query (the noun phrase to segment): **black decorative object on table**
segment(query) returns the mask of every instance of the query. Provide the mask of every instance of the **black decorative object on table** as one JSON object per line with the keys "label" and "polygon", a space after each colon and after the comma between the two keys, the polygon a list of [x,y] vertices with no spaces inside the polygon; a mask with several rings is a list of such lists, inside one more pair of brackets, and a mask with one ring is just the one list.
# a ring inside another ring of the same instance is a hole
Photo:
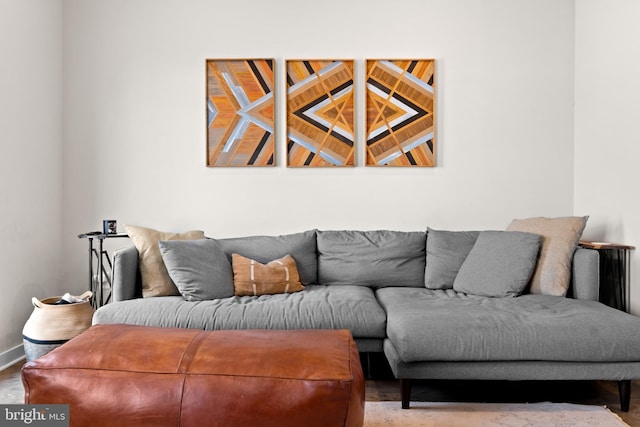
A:
{"label": "black decorative object on table", "polygon": [[[78,238],[86,238],[89,242],[89,288],[93,293],[92,306],[96,309],[108,303],[111,299],[112,273],[112,264],[110,256],[103,246],[104,239],[111,238],[119,238],[128,237],[127,233],[106,233],[98,231],[93,231],[78,235]],[[106,296],[103,287],[105,280],[110,290]],[[94,238],[98,240],[98,249],[94,248],[93,242]],[[94,279],[94,262],[97,262],[97,271],[96,276]],[[115,221],[113,221],[114,225],[115,228]]]}
{"label": "black decorative object on table", "polygon": [[595,242],[582,240],[578,243],[585,248],[597,250],[600,256],[600,292],[599,301],[607,305],[626,312],[630,312],[629,302],[630,292],[629,283],[630,251],[635,249],[635,246],[604,242]]}
{"label": "black decorative object on table", "polygon": [[115,220],[103,220],[103,233],[106,234],[117,234],[117,221]]}

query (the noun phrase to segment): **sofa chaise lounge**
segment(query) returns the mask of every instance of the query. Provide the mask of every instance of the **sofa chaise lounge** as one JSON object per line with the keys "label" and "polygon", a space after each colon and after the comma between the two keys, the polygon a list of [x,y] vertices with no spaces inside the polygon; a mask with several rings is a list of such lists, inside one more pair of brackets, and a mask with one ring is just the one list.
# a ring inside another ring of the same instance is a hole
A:
{"label": "sofa chaise lounge", "polygon": [[[577,380],[618,380],[622,411],[628,411],[631,380],[640,378],[640,318],[598,303],[599,257],[596,251],[575,247],[583,228],[579,229],[568,246],[567,296],[543,294],[532,283],[546,256],[561,257],[554,253],[545,253],[545,245],[551,243],[550,237],[514,229],[506,231],[449,232],[436,230],[420,231],[328,231],[314,230],[282,236],[255,236],[238,238],[159,241],[167,271],[177,287],[173,295],[145,297],[140,264],[145,262],[139,243],[114,253],[112,302],[95,311],[93,324],[128,324],[213,330],[240,329],[349,329],[360,352],[383,352],[402,388],[402,407],[409,408],[412,379]],[[233,280],[238,278],[232,254],[240,254],[262,265],[290,254],[294,260],[303,290],[264,295],[234,295]]]}

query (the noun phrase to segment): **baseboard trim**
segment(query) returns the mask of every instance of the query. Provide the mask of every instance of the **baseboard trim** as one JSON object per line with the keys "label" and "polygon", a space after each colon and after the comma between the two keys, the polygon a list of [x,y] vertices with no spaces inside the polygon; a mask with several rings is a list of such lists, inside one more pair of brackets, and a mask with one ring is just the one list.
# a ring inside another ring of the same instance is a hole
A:
{"label": "baseboard trim", "polygon": [[21,344],[0,353],[0,371],[4,370],[26,358],[23,344]]}

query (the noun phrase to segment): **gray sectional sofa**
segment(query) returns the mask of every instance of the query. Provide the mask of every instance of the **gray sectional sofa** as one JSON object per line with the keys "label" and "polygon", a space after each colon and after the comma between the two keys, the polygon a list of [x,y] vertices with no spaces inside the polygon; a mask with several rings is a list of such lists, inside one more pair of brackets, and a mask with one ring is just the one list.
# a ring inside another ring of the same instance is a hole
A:
{"label": "gray sectional sofa", "polygon": [[[571,260],[571,285],[567,296],[529,294],[526,287],[535,266],[541,239],[529,233],[509,232],[472,232],[328,231],[313,230],[284,236],[258,236],[214,240],[229,260],[234,252],[264,263],[290,253],[296,261],[304,291],[258,296],[232,296],[190,301],[179,295],[142,298],[138,250],[133,246],[114,253],[113,284],[113,302],[97,309],[93,324],[115,323],[214,330],[231,329],[349,329],[361,352],[384,352],[394,374],[402,384],[402,407],[409,407],[412,379],[583,380],[618,380],[622,410],[628,411],[631,379],[640,379],[640,319],[597,302],[598,292],[599,257],[596,251],[577,248]],[[202,260],[192,254],[184,259],[185,270],[205,268]],[[478,256],[490,251],[480,245],[482,235],[484,245],[505,245],[485,261]],[[483,265],[470,266],[472,258]],[[187,286],[200,286],[192,280]]]}

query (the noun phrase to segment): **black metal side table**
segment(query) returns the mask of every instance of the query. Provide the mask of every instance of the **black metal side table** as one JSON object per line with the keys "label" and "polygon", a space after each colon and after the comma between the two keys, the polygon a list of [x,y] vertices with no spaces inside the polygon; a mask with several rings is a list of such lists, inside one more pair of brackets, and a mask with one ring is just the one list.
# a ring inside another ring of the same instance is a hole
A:
{"label": "black metal side table", "polygon": [[[123,238],[129,235],[125,233],[114,233],[108,234],[97,232],[90,232],[78,235],[78,238],[86,238],[89,242],[89,288],[93,293],[92,304],[94,308],[98,308],[108,303],[111,298],[111,285],[112,287],[111,273],[113,268],[110,256],[103,246],[104,240],[110,238]],[[106,297],[103,287],[105,281],[108,285],[109,291]],[[93,240],[98,239],[98,249],[94,248]],[[97,273],[94,279],[94,263],[97,263]],[[105,261],[108,266],[108,271],[105,265]]]}
{"label": "black metal side table", "polygon": [[636,248],[633,246],[614,243],[585,241],[581,240],[579,244],[583,248],[598,250],[600,257],[600,284],[599,288],[600,294],[599,298],[600,302],[628,313],[630,309],[629,303],[630,293],[630,251]]}

